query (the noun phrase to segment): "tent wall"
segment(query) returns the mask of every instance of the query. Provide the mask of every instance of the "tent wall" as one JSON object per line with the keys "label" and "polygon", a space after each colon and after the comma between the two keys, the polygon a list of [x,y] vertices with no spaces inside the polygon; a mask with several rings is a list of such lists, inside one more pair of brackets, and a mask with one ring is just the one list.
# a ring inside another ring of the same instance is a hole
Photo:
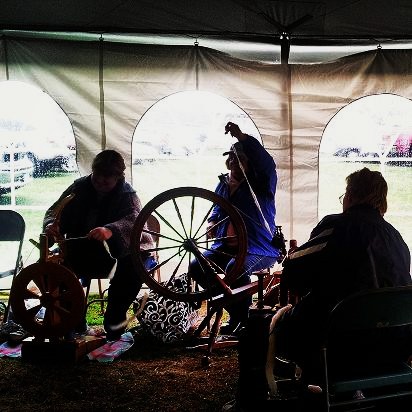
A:
{"label": "tent wall", "polygon": [[55,41],[36,39],[17,39],[3,38],[0,43],[0,80],[18,80],[40,87],[59,104],[71,120],[77,143],[79,167],[82,173],[87,173],[92,157],[103,148],[115,148],[122,152],[129,164],[128,178],[131,172],[131,146],[134,129],[147,110],[159,100],[175,92],[197,89],[216,93],[229,99],[243,109],[255,123],[261,134],[265,146],[273,156],[277,164],[279,179],[277,198],[277,223],[284,226],[286,237],[304,241],[318,219],[318,152],[322,134],[327,123],[343,106],[362,96],[378,93],[394,93],[408,98],[412,97],[411,74],[411,52],[407,50],[382,50],[356,55],[330,63],[307,65],[272,65],[235,59],[228,55],[198,46],[159,46],[96,42]]}

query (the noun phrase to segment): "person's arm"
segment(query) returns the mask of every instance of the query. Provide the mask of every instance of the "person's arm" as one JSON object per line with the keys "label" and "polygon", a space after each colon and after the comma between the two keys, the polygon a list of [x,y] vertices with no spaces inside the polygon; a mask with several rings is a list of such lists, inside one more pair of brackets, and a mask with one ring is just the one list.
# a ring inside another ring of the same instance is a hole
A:
{"label": "person's arm", "polygon": [[[133,228],[137,217],[141,210],[141,201],[135,192],[122,193],[122,198],[119,207],[117,215],[119,218],[111,223],[105,224],[103,229],[110,230],[111,235],[108,239],[117,244],[116,248],[125,251],[130,248],[130,241]],[[142,234],[141,247],[144,249],[153,247],[153,238],[149,233],[143,232]],[[104,236],[103,231],[99,234]],[[110,234],[106,230],[106,235]],[[94,231],[101,228],[95,228]]]}
{"label": "person's arm", "polygon": [[273,158],[259,142],[257,139],[242,132],[237,124],[230,122],[228,122],[225,128],[226,132],[228,132],[241,143],[243,151],[246,155],[250,166],[253,170],[255,174],[255,178],[254,180],[264,187],[270,186],[272,192],[275,188],[276,184],[276,166]]}
{"label": "person's arm", "polygon": [[75,185],[73,183],[63,192],[59,198],[46,212],[43,221],[43,226],[42,231],[46,234],[49,239],[50,243],[55,241],[62,236],[60,230],[60,226],[58,216],[61,212],[64,206],[70,201],[74,194],[73,193]]}

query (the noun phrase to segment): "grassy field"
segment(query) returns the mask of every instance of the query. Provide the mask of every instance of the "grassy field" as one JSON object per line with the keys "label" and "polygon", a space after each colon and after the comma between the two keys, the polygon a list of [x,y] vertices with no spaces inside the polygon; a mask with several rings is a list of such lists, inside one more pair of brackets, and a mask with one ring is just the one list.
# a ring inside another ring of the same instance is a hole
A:
{"label": "grassy field", "polygon": [[23,247],[23,259],[26,264],[32,263],[38,259],[39,255],[38,250],[28,241],[31,239],[38,240],[42,230],[42,223],[44,214],[48,207],[59,197],[63,190],[71,184],[77,175],[70,173],[58,173],[45,177],[35,178],[31,183],[26,186],[21,188],[16,191],[16,207],[10,206],[10,194],[2,194],[0,197],[0,206],[15,209],[22,215],[25,221],[26,225],[25,241]]}
{"label": "grassy field", "polygon": [[[190,157],[179,160],[162,159],[133,166],[133,185],[138,192],[143,204],[167,189],[184,186],[194,186],[213,190],[216,184],[216,176],[225,171],[222,158],[213,156],[209,158],[203,158]],[[45,177],[34,179],[32,183],[16,191],[16,208],[23,216],[26,222],[26,232],[23,255],[26,264],[38,260],[38,250],[29,242],[30,238],[38,240],[41,231],[44,212],[60,195],[63,190],[78,176],[72,173],[59,173]],[[400,231],[410,248],[412,247],[412,212],[411,208],[412,200],[412,168],[399,166],[385,166],[383,172],[388,182],[389,188],[388,202],[389,206],[386,219]],[[345,177],[353,171],[365,166],[375,170],[379,170],[379,164],[369,164],[342,162],[336,162],[336,158],[329,159],[321,157],[319,177],[319,216],[340,211],[340,206],[337,199],[343,192]],[[10,197],[7,193],[0,196],[0,207],[10,207]]]}
{"label": "grassy field", "polygon": [[363,167],[367,167],[373,170],[381,171],[388,183],[388,210],[385,215],[385,219],[398,229],[402,235],[410,250],[412,250],[412,167],[400,166],[386,165],[381,169],[379,164],[364,163],[356,162],[336,162],[336,158],[329,159],[325,158],[320,161],[319,204],[319,216],[323,216],[329,213],[340,212],[340,205],[337,201],[340,195],[344,193],[345,181],[345,177],[351,173]]}

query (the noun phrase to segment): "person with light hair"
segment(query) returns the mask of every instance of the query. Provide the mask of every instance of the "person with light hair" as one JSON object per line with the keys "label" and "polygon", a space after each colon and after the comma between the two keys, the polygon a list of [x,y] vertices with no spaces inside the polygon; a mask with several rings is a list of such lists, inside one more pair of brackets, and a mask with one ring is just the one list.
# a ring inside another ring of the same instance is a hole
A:
{"label": "person with light hair", "polygon": [[[272,319],[269,342],[268,356],[274,363],[277,356],[294,362],[302,369],[304,381],[314,383],[312,388],[321,391],[322,382],[319,370],[321,363],[321,340],[327,324],[328,317],[335,305],[350,295],[365,290],[387,287],[407,286],[412,283],[410,274],[411,260],[410,252],[400,233],[383,218],[387,208],[388,185],[381,173],[364,168],[348,175],[346,179],[346,191],[340,198],[342,205],[342,213],[325,216],[312,231],[309,240],[291,253],[285,262],[280,285],[281,307]],[[377,347],[374,342],[366,339],[358,344],[364,346],[365,352],[374,361],[379,358],[382,362],[382,356],[376,355],[382,346]],[[384,338],[385,356],[408,356],[409,354],[391,351],[394,335],[378,338],[380,343]],[[269,362],[266,369],[271,392],[275,394],[278,389],[272,377],[274,365]],[[409,329],[401,332],[397,338],[401,339],[406,349],[412,335]],[[298,302],[288,302],[288,295],[298,296]],[[350,356],[342,347],[342,356]]]}

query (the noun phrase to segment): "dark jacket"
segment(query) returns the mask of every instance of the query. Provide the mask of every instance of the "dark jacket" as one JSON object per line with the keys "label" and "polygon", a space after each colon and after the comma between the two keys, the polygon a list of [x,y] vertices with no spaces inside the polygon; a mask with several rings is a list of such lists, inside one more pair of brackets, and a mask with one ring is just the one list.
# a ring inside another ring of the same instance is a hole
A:
{"label": "dark jacket", "polygon": [[61,214],[60,221],[60,232],[68,238],[83,237],[92,229],[100,226],[105,227],[111,230],[113,234],[111,238],[107,241],[112,255],[117,258],[122,257],[129,253],[130,242],[130,238],[135,220],[141,209],[141,203],[135,191],[130,184],[121,179],[114,189],[109,193],[102,197],[98,195],[91,182],[91,175],[78,179],[62,193],[60,197],[47,211],[44,219],[43,228],[54,220],[54,212],[63,198],[72,193],[75,194],[74,198],[65,206]]}
{"label": "dark jacket", "polygon": [[365,205],[356,205],[342,213],[327,216],[313,229],[309,241],[298,248],[286,262],[282,275],[281,286],[282,290],[288,289],[302,297],[310,292],[312,300],[328,311],[337,303],[345,297],[355,292],[367,289],[391,286],[404,286],[412,283],[410,272],[411,259],[408,247],[397,230],[383,218],[377,210]]}

